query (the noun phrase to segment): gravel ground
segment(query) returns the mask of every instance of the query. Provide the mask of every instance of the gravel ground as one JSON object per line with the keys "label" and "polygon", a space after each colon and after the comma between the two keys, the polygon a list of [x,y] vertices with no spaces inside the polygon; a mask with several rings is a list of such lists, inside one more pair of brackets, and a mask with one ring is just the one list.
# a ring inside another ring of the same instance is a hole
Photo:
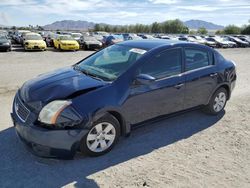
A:
{"label": "gravel ground", "polygon": [[0,104],[0,187],[60,187],[64,186],[69,187],[193,187],[250,187],[250,99],[249,73],[250,69],[250,49],[228,49],[220,50],[226,58],[234,60],[237,64],[238,80],[231,99],[226,106],[225,112],[217,117],[205,115],[199,111],[191,112],[134,130],[129,138],[122,138],[116,147],[109,153],[103,156],[95,158],[77,155],[75,159],[67,161],[37,158],[28,152],[16,137],[9,115],[14,94],[17,88],[21,86],[23,82],[39,74],[61,67],[70,65],[93,52],[80,51],[76,52],[58,52],[51,50],[44,52],[24,52],[18,49],[9,53],[0,53]]}

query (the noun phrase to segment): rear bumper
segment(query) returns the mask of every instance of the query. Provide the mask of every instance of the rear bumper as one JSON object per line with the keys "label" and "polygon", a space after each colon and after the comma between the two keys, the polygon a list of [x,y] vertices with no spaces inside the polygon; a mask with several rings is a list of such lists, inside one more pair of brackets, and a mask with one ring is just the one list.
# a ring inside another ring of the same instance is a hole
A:
{"label": "rear bumper", "polygon": [[11,115],[16,132],[21,141],[27,146],[28,150],[32,152],[35,155],[41,157],[55,158],[68,159],[72,159],[74,156],[79,146],[81,138],[86,134],[87,134],[87,130],[77,130],[79,129],[73,130],[50,130],[43,128],[38,127],[32,124],[26,124],[20,121],[15,114],[11,113]]}

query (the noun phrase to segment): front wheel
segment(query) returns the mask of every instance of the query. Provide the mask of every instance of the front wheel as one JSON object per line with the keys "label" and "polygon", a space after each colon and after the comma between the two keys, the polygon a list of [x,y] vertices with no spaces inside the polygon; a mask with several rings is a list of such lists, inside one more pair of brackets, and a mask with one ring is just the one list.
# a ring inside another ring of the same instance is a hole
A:
{"label": "front wheel", "polygon": [[118,139],[120,135],[120,126],[118,121],[114,116],[110,115],[105,115],[105,116],[101,118],[93,124],[93,125],[89,132],[83,138],[81,142],[80,149],[82,153],[92,156],[99,156],[104,154],[110,151],[114,146],[118,140]]}
{"label": "front wheel", "polygon": [[204,108],[205,112],[210,113],[208,114],[216,115],[220,113],[224,108],[226,104],[227,100],[228,93],[225,88],[219,88],[213,95],[210,100],[208,105]]}

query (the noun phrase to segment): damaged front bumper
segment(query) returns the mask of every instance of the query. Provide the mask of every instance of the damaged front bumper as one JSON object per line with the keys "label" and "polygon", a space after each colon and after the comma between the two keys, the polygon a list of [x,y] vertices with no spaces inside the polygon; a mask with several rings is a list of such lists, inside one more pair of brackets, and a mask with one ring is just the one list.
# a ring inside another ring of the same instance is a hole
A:
{"label": "damaged front bumper", "polygon": [[39,127],[33,124],[26,124],[19,120],[18,116],[14,113],[11,113],[12,120],[17,134],[20,139],[34,155],[41,157],[55,158],[68,159],[72,159],[79,148],[80,142],[83,136],[87,134],[88,130],[82,129],[59,130],[50,130],[45,128]]}

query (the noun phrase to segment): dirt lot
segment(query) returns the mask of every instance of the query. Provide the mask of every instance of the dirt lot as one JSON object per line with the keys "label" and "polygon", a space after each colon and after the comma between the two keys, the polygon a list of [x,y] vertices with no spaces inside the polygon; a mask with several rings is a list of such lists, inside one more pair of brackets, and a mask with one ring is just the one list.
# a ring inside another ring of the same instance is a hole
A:
{"label": "dirt lot", "polygon": [[18,50],[8,53],[0,53],[0,181],[0,187],[60,187],[64,186],[69,187],[167,187],[250,187],[250,79],[250,48],[246,49],[230,49],[220,50],[226,58],[234,60],[237,64],[238,81],[231,99],[228,103],[224,113],[217,117],[212,117],[197,111],[191,112],[137,129],[132,134],[129,138],[122,138],[114,150],[104,156],[93,158],[77,155],[75,160],[65,161],[61,160],[41,159],[30,154],[18,140],[12,126],[9,114],[14,93],[23,82],[39,74],[74,63],[91,53],[83,51],[75,52],[57,52],[53,51],[41,52],[25,52]]}

